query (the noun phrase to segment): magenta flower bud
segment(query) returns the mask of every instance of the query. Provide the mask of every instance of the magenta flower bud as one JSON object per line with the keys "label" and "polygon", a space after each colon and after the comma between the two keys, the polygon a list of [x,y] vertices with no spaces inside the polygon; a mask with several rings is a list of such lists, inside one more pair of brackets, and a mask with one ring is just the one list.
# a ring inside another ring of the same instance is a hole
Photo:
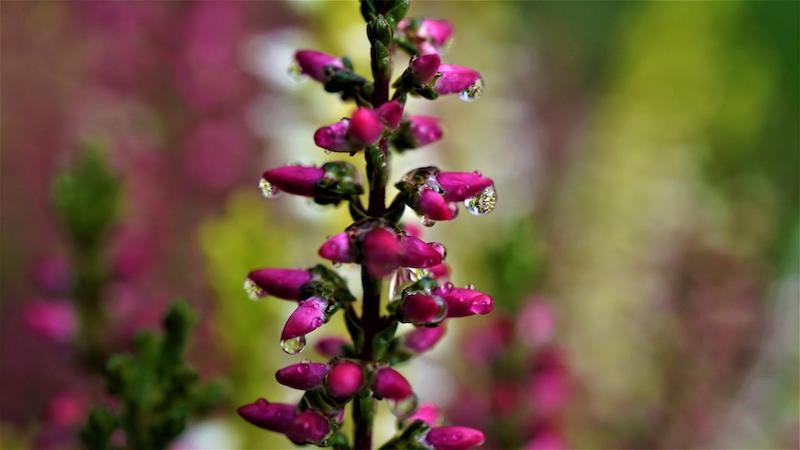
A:
{"label": "magenta flower bud", "polygon": [[438,72],[440,76],[434,84],[434,88],[438,94],[443,95],[447,94],[460,93],[482,82],[479,72],[472,69],[460,66],[447,64],[443,64],[439,66]]}
{"label": "magenta flower bud", "polygon": [[407,235],[418,238],[422,238],[422,234],[423,232],[422,227],[415,223],[403,223],[403,229]]}
{"label": "magenta flower bud", "polygon": [[435,323],[441,321],[446,313],[444,304],[441,299],[433,296],[419,293],[405,295],[402,299],[399,310],[401,316],[402,322],[408,322],[418,324]]}
{"label": "magenta flower bud", "polygon": [[266,268],[252,271],[248,274],[248,278],[245,284],[245,289],[252,298],[257,298],[269,295],[288,300],[300,300],[304,298],[301,288],[311,280],[311,275],[309,271],[304,269]]}
{"label": "magenta flower bud", "polygon": [[305,335],[318,328],[324,323],[325,315],[325,310],[328,302],[322,298],[316,297],[312,297],[300,302],[297,307],[290,316],[284,326],[281,336],[281,340],[286,340]]}
{"label": "magenta flower bud", "polygon": [[49,402],[47,408],[47,419],[49,424],[64,427],[71,427],[76,426],[82,423],[90,406],[85,394],[74,391],[63,391],[56,394]]}
{"label": "magenta flower bud", "polygon": [[295,389],[304,390],[308,390],[313,389],[322,384],[323,380],[329,369],[328,365],[323,363],[309,363],[303,362],[288,366],[278,370],[275,375],[278,382],[284,385]]}
{"label": "magenta flower bud", "polygon": [[339,58],[329,54],[313,50],[300,50],[295,53],[295,59],[300,68],[301,72],[320,82],[325,83],[328,77],[325,72],[325,67],[331,67],[342,70],[344,66]]}
{"label": "magenta flower bud", "polygon": [[443,135],[443,131],[438,118],[429,116],[418,116],[409,116],[410,131],[414,141],[415,147],[421,147],[437,141],[441,139]]}
{"label": "magenta flower bud", "polygon": [[378,398],[393,400],[402,400],[407,398],[412,395],[413,391],[411,386],[407,380],[397,371],[389,367],[385,367],[378,370],[375,375],[373,383],[373,393]]}
{"label": "magenta flower bud", "polygon": [[375,143],[380,137],[383,131],[383,125],[376,112],[368,108],[360,107],[353,114],[350,120],[348,132],[348,136],[352,142],[366,146]]}
{"label": "magenta flower bud", "polygon": [[399,241],[400,261],[401,265],[405,267],[422,268],[427,268],[435,266],[439,264],[443,261],[444,254],[444,247],[438,243],[427,243],[417,238],[405,235],[407,236],[401,236]]}
{"label": "magenta flower bud", "polygon": [[348,342],[346,339],[339,337],[325,337],[318,340],[315,345],[315,350],[321,355],[327,358],[333,358],[342,355],[342,347]]}
{"label": "magenta flower bud", "polygon": [[286,433],[297,415],[296,405],[277,403],[269,403],[266,399],[260,398],[256,402],[239,407],[237,411],[242,418],[254,425],[267,430],[280,433]]}
{"label": "magenta flower bud", "polygon": [[75,311],[70,303],[65,301],[33,300],[23,305],[22,317],[25,324],[33,333],[51,340],[61,343],[65,343],[71,340],[77,331],[78,323]]}
{"label": "magenta flower bud", "polygon": [[494,185],[492,179],[484,176],[479,172],[440,172],[437,176],[437,180],[445,192],[444,196],[447,201],[454,202],[462,201],[468,198],[474,197],[487,188]]}
{"label": "magenta flower bud", "polygon": [[443,322],[437,326],[433,327],[422,326],[417,328],[404,336],[403,339],[403,345],[410,350],[416,353],[422,353],[432,348],[443,336],[446,330],[445,324]]}
{"label": "magenta flower bud", "polygon": [[399,244],[398,239],[395,233],[385,228],[377,228],[368,232],[364,237],[362,242],[365,264],[371,275],[375,277],[382,277],[387,275],[396,269],[400,265],[399,254]]}
{"label": "magenta flower bud", "polygon": [[398,100],[392,100],[382,105],[375,110],[380,120],[390,129],[395,129],[401,121],[404,109],[404,105]]}
{"label": "magenta flower bud", "polygon": [[425,437],[425,441],[437,450],[464,450],[479,446],[485,441],[485,436],[481,431],[472,428],[456,426],[433,427]]}
{"label": "magenta flower bud", "polygon": [[479,291],[465,288],[454,288],[447,289],[443,287],[437,287],[432,293],[443,297],[447,305],[447,317],[451,318],[471,316],[477,314],[483,315],[491,312],[493,308],[493,300],[490,296]]}
{"label": "magenta flower bud", "polygon": [[445,279],[449,279],[449,268],[446,263],[442,263],[435,266],[428,268],[428,270],[432,278],[438,280]]}
{"label": "magenta flower bud", "polygon": [[284,166],[264,171],[263,178],[280,190],[291,194],[311,197],[315,197],[316,183],[324,177],[325,171],[321,168],[316,167],[292,166]]}
{"label": "magenta flower bud", "polygon": [[326,382],[327,390],[333,397],[341,399],[349,398],[359,390],[363,381],[363,374],[361,368],[358,364],[348,361],[344,361],[336,364],[329,371]]}
{"label": "magenta flower bud", "polygon": [[421,19],[420,23],[417,29],[417,35],[422,38],[427,40],[438,48],[445,46],[452,36],[453,30],[453,26],[448,20],[440,19]]}
{"label": "magenta flower bud", "polygon": [[418,206],[418,212],[429,219],[441,221],[447,221],[453,219],[455,215],[453,210],[443,196],[437,192],[431,189],[424,189],[419,197]]}
{"label": "magenta flower bud", "polygon": [[420,420],[431,426],[436,425],[439,419],[440,413],[439,407],[431,403],[424,403],[419,406],[415,412],[404,421],[405,423],[410,424],[417,420]]}
{"label": "magenta flower bud", "polygon": [[287,437],[295,444],[301,444],[310,443],[315,444],[320,442],[326,438],[330,432],[330,425],[328,420],[325,416],[318,412],[313,410],[307,410],[297,415],[286,433]]}
{"label": "magenta flower bud", "polygon": [[436,74],[440,66],[441,62],[439,55],[435,53],[412,57],[410,65],[414,74],[415,81],[420,84],[424,84],[431,80]]}
{"label": "magenta flower bud", "polygon": [[342,263],[348,263],[355,262],[355,259],[353,249],[350,243],[350,236],[345,232],[341,232],[328,239],[320,248],[318,252],[319,256],[330,261]]}
{"label": "magenta flower bud", "polygon": [[327,150],[335,152],[350,152],[358,150],[359,147],[351,143],[347,138],[350,125],[350,119],[343,120],[317,129],[314,135],[314,141],[316,145]]}

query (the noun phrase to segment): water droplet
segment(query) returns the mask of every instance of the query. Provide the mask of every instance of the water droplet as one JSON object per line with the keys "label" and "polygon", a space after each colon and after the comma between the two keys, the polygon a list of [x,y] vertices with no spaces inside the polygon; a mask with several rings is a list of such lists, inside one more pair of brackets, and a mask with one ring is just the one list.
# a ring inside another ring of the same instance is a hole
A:
{"label": "water droplet", "polygon": [[475,290],[476,286],[474,284],[470,283],[469,283],[465,285],[464,289],[471,290]]}
{"label": "water droplet", "polygon": [[298,373],[303,374],[307,373],[309,370],[309,365],[306,363],[302,363],[298,365],[296,370],[297,370]]}
{"label": "water droplet", "polygon": [[493,211],[495,207],[497,199],[497,195],[493,186],[489,186],[475,196],[464,200],[464,205],[469,212],[474,215],[484,215]]}
{"label": "water droplet", "polygon": [[[313,318],[311,322],[311,326],[315,328],[319,328],[323,323],[323,319],[319,318]],[[475,303],[474,301],[473,304]]]}
{"label": "water droplet", "polygon": [[477,100],[484,93],[485,85],[483,80],[480,76],[474,83],[459,93],[458,95],[460,100],[467,102],[471,102]]}
{"label": "water droplet", "polygon": [[269,199],[278,196],[280,192],[278,188],[274,185],[265,179],[263,177],[259,182],[259,187],[264,197]]}
{"label": "water droplet", "polygon": [[445,282],[440,288],[441,292],[446,294],[452,290],[454,286],[453,283],[448,281],[449,282]]}
{"label": "water droplet", "polygon": [[434,296],[437,306],[439,307],[439,311],[437,315],[431,319],[429,323],[435,324],[440,322],[445,319],[447,312],[447,303],[442,297],[438,296]]}
{"label": "water droplet", "polygon": [[293,60],[287,71],[288,76],[294,81],[297,82],[303,81],[304,77],[302,70],[297,60]]}
{"label": "water droplet", "polygon": [[493,303],[491,298],[484,295],[480,295],[472,301],[469,309],[471,313],[483,315],[489,313],[493,308]]}
{"label": "water droplet", "polygon": [[281,340],[280,345],[284,352],[288,354],[293,355],[300,353],[305,348],[306,342],[306,337],[303,335],[284,340]]}
{"label": "water droplet", "polygon": [[388,404],[389,408],[393,415],[399,419],[402,420],[410,416],[417,408],[418,400],[416,395],[414,393],[405,399],[395,401],[389,399]]}
{"label": "water droplet", "polygon": [[453,202],[449,203],[448,202],[448,207],[452,214],[453,219],[457,217],[459,213],[459,209],[457,204]]}
{"label": "water droplet", "polygon": [[243,288],[247,295],[249,299],[255,301],[259,300],[266,295],[266,292],[260,287],[252,280],[250,278],[246,278],[243,285]]}
{"label": "water droplet", "polygon": [[334,268],[341,268],[342,266],[344,264],[338,261],[336,261],[332,263],[332,264]]}
{"label": "water droplet", "polygon": [[332,151],[328,149],[324,149],[323,152],[324,150],[324,154],[329,155],[333,152]]}
{"label": "water droplet", "polygon": [[432,227],[434,226],[436,222],[426,216],[420,216],[420,224],[426,227]]}

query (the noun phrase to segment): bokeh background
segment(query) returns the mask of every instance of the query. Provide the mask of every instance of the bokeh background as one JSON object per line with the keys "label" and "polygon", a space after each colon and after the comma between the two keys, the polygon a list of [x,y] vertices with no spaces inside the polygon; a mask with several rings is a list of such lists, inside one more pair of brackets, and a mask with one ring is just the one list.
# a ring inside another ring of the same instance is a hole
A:
{"label": "bokeh background", "polygon": [[[793,2],[413,2],[410,15],[451,19],[456,38],[445,60],[479,69],[487,83],[485,95],[477,102],[410,100],[409,111],[442,116],[447,129],[443,142],[396,158],[394,174],[428,163],[454,170],[480,170],[496,180],[500,201],[493,215],[466,217],[425,230],[425,238],[444,242],[456,285],[471,283],[495,295],[495,313],[454,322],[439,347],[402,369],[422,399],[445,405],[452,421],[487,429],[487,448],[798,448],[800,380],[798,345],[800,218],[800,92],[800,4]],[[329,159],[311,140],[314,129],[348,114],[349,108],[311,82],[297,83],[286,72],[295,48],[312,48],[353,57],[357,69],[367,69],[368,46],[355,2],[113,1],[105,2],[2,2],[2,161],[0,363],[0,448],[72,448],[86,407],[102,388],[99,380],[76,365],[68,330],[30,324],[35,305],[67,302],[70,248],[53,208],[52,184],[87,138],[104,143],[106,157],[122,184],[123,207],[106,247],[113,280],[102,289],[116,348],[124,349],[138,329],[155,328],[170,299],[185,297],[200,311],[201,321],[192,345],[191,360],[205,378],[222,376],[229,383],[229,401],[209,418],[195,421],[174,448],[287,448],[285,438],[250,427],[235,416],[235,406],[261,396],[287,402],[300,396],[274,383],[273,370],[294,360],[281,353],[277,336],[291,305],[278,301],[248,302],[241,288],[244,275],[254,267],[315,264],[317,242],[348,225],[347,211],[319,208],[295,198],[262,199],[256,185],[263,169],[290,161],[309,163]],[[391,435],[392,419],[380,419],[378,436]],[[338,318],[328,333],[345,332]]]}

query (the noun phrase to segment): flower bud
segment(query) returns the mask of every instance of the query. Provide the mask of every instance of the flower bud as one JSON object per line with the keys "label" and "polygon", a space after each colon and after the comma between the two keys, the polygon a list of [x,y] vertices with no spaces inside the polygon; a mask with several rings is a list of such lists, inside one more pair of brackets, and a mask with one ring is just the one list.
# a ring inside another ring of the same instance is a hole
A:
{"label": "flower bud", "polygon": [[533,436],[523,447],[524,450],[566,450],[569,448],[562,434],[557,428],[550,424],[540,424],[534,427]]}
{"label": "flower bud", "polygon": [[442,323],[437,326],[433,327],[422,326],[415,329],[403,337],[403,345],[410,350],[416,353],[422,353],[431,349],[443,336],[446,330],[445,324]]}
{"label": "flower bud", "polygon": [[431,80],[436,74],[441,63],[439,55],[435,53],[412,57],[410,64],[410,66],[413,72],[414,80],[419,84],[424,84]]}
{"label": "flower bud", "polygon": [[427,268],[435,266],[441,263],[444,256],[441,244],[437,243],[427,243],[418,238],[407,236],[401,236],[399,242],[400,262],[403,267],[423,268]]}
{"label": "flower bud", "polygon": [[471,316],[477,314],[483,315],[491,312],[493,308],[493,300],[490,296],[479,291],[465,288],[456,288],[446,289],[440,287],[433,290],[433,293],[443,297],[447,305],[447,317],[451,318]]}
{"label": "flower bud", "polygon": [[293,166],[284,166],[264,171],[263,178],[280,190],[292,194],[310,197],[314,197],[316,189],[316,183],[324,177],[325,173],[324,169],[315,167]]}
{"label": "flower bud", "polygon": [[404,109],[404,105],[398,100],[392,100],[382,105],[375,110],[380,120],[390,129],[395,129],[399,124],[401,122]]}
{"label": "flower bud", "polygon": [[421,54],[425,54],[433,52],[437,52],[447,45],[452,36],[453,30],[452,24],[448,20],[440,19],[424,19],[403,19],[398,25],[398,30],[404,32],[408,38],[417,44],[418,49]]}
{"label": "flower bud", "polygon": [[56,394],[49,402],[47,408],[47,420],[50,425],[65,427],[74,427],[82,424],[90,405],[88,399],[85,394],[77,391],[63,391]]}
{"label": "flower bud", "polygon": [[439,66],[438,72],[440,75],[434,84],[434,88],[437,93],[441,95],[457,93],[460,93],[482,82],[480,73],[472,69],[460,66],[447,64],[443,64]]}
{"label": "flower bud", "polygon": [[316,297],[311,297],[299,303],[297,307],[290,316],[284,326],[281,336],[281,340],[286,340],[300,336],[304,336],[314,330],[320,327],[324,323],[325,315],[325,310],[328,302],[322,298]]}
{"label": "flower bud", "polygon": [[437,450],[464,450],[479,446],[485,441],[485,435],[480,431],[472,428],[456,426],[433,427],[425,437],[425,441]]}
{"label": "flower bud", "polygon": [[397,371],[389,367],[385,367],[378,370],[375,375],[373,383],[373,393],[378,398],[393,400],[402,400],[407,398],[412,395],[413,391],[411,386],[407,380]]}
{"label": "flower bud", "polygon": [[440,414],[440,410],[435,404],[429,403],[423,403],[417,408],[415,412],[404,421],[405,423],[410,424],[417,420],[420,420],[433,427],[438,422]]}
{"label": "flower bud", "polygon": [[76,335],[78,324],[76,314],[71,304],[67,301],[33,300],[23,305],[23,309],[22,314],[25,325],[35,334],[60,343],[64,343],[69,341]]}
{"label": "flower bud", "polygon": [[301,70],[301,72],[320,82],[325,83],[328,78],[325,72],[325,67],[330,67],[343,70],[344,66],[339,58],[329,54],[313,50],[300,50],[295,53],[295,59]]}
{"label": "flower bud", "polygon": [[308,270],[302,269],[266,268],[252,271],[248,275],[248,280],[253,283],[251,294],[258,297],[263,297],[269,295],[288,300],[300,300],[304,298],[301,288],[311,280],[311,275]]}
{"label": "flower bud", "polygon": [[449,268],[446,263],[442,263],[435,266],[428,268],[428,270],[432,278],[436,280],[449,279]]}
{"label": "flower bud", "polygon": [[342,347],[347,343],[346,339],[339,337],[325,337],[318,340],[315,345],[315,350],[324,357],[329,358],[333,358],[342,355]]}
{"label": "flower bud", "polygon": [[384,228],[376,228],[366,233],[362,241],[365,264],[370,274],[375,277],[382,277],[387,275],[396,269],[399,265],[399,243],[396,234],[388,229]]}
{"label": "flower bud", "polygon": [[342,263],[348,263],[355,262],[355,257],[353,249],[350,243],[350,238],[349,234],[345,232],[341,232],[328,239],[320,248],[318,252],[319,256],[330,261]]}
{"label": "flower bud", "polygon": [[358,364],[348,361],[343,361],[334,365],[330,370],[327,376],[326,384],[328,393],[334,397],[340,399],[348,398],[355,394],[360,388],[363,381],[363,374],[361,368]]}
{"label": "flower bud", "polygon": [[238,408],[237,413],[244,419],[254,425],[267,430],[280,433],[286,433],[295,418],[297,414],[296,405],[277,403],[270,403],[266,400],[262,398],[251,404],[244,405]]}
{"label": "flower bud", "polygon": [[484,176],[477,172],[440,172],[437,176],[437,180],[445,192],[444,196],[447,201],[454,202],[458,202],[475,196],[487,188],[494,185],[492,179]]}
{"label": "flower bud", "polygon": [[454,212],[450,205],[441,194],[431,189],[424,189],[419,196],[418,205],[418,212],[430,219],[440,221],[447,221],[453,219],[455,216]]}
{"label": "flower bud", "polygon": [[445,305],[440,298],[420,293],[412,293],[404,296],[400,304],[399,311],[401,318],[401,322],[420,324],[433,323],[441,321],[446,314]]}
{"label": "flower bud", "polygon": [[348,136],[352,142],[363,146],[367,146],[375,143],[380,137],[383,131],[383,126],[376,112],[368,108],[360,107],[353,114],[350,120],[348,132]]}
{"label": "flower bud", "polygon": [[318,412],[313,410],[307,410],[297,415],[286,433],[287,436],[293,443],[301,445],[307,443],[318,444],[330,434],[330,425],[328,420],[325,416]]}
{"label": "flower bud", "polygon": [[350,119],[345,119],[333,124],[318,128],[314,135],[314,141],[316,145],[327,150],[335,152],[352,152],[358,150],[358,146],[351,143],[347,137],[350,124]]}
{"label": "flower bud", "polygon": [[279,369],[276,373],[276,379],[279,383],[292,388],[302,390],[308,390],[313,389],[322,384],[323,380],[329,369],[328,365],[323,363],[309,363],[304,362],[295,364]]}
{"label": "flower bud", "polygon": [[393,146],[399,150],[404,150],[418,148],[435,142],[441,139],[443,134],[439,119],[431,116],[421,116],[411,116],[401,126],[400,132],[393,136],[391,142]]}

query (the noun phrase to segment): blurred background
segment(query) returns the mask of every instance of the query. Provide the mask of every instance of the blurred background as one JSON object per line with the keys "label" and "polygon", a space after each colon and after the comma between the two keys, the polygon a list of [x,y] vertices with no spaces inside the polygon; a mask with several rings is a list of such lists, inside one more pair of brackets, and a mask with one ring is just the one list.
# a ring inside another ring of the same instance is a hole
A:
{"label": "blurred background", "polygon": [[[441,116],[446,128],[442,142],[395,158],[395,177],[416,166],[434,164],[450,170],[479,170],[495,179],[499,195],[498,209],[487,217],[468,216],[424,230],[424,238],[444,242],[456,285],[471,283],[495,296],[494,313],[453,322],[438,348],[402,368],[421,398],[444,406],[448,421],[487,430],[487,448],[799,448],[800,360],[798,349],[800,218],[800,93],[800,4],[791,2],[412,2],[410,16],[448,18],[455,25],[455,41],[443,59],[480,70],[488,87],[479,102],[410,100],[408,111]],[[53,200],[54,179],[77,161],[85,142],[93,142],[119,185],[120,206],[99,250],[108,278],[98,290],[110,331],[99,337],[114,350],[126,350],[137,330],[155,329],[171,298],[185,297],[200,313],[189,356],[202,378],[223,377],[229,398],[214,414],[193,422],[172,448],[287,448],[288,440],[245,424],[235,414],[235,407],[263,395],[273,401],[296,401],[300,395],[274,383],[273,371],[292,361],[278,346],[279,331],[292,305],[271,299],[252,304],[242,292],[242,279],[253,267],[314,265],[317,243],[350,223],[345,207],[332,211],[289,196],[265,201],[256,187],[263,169],[289,162],[313,163],[329,159],[312,141],[313,130],[348,114],[351,110],[312,82],[296,82],[286,74],[295,48],[312,48],[353,58],[357,70],[368,73],[368,45],[356,2],[95,1],[91,2],[2,2],[2,160],[0,359],[0,448],[73,448],[87,409],[102,392],[102,381],[76,361],[74,316],[69,287],[76,279],[75,252]],[[392,418],[383,415],[377,435],[386,439],[393,431]],[[338,317],[327,334],[345,333]]]}

